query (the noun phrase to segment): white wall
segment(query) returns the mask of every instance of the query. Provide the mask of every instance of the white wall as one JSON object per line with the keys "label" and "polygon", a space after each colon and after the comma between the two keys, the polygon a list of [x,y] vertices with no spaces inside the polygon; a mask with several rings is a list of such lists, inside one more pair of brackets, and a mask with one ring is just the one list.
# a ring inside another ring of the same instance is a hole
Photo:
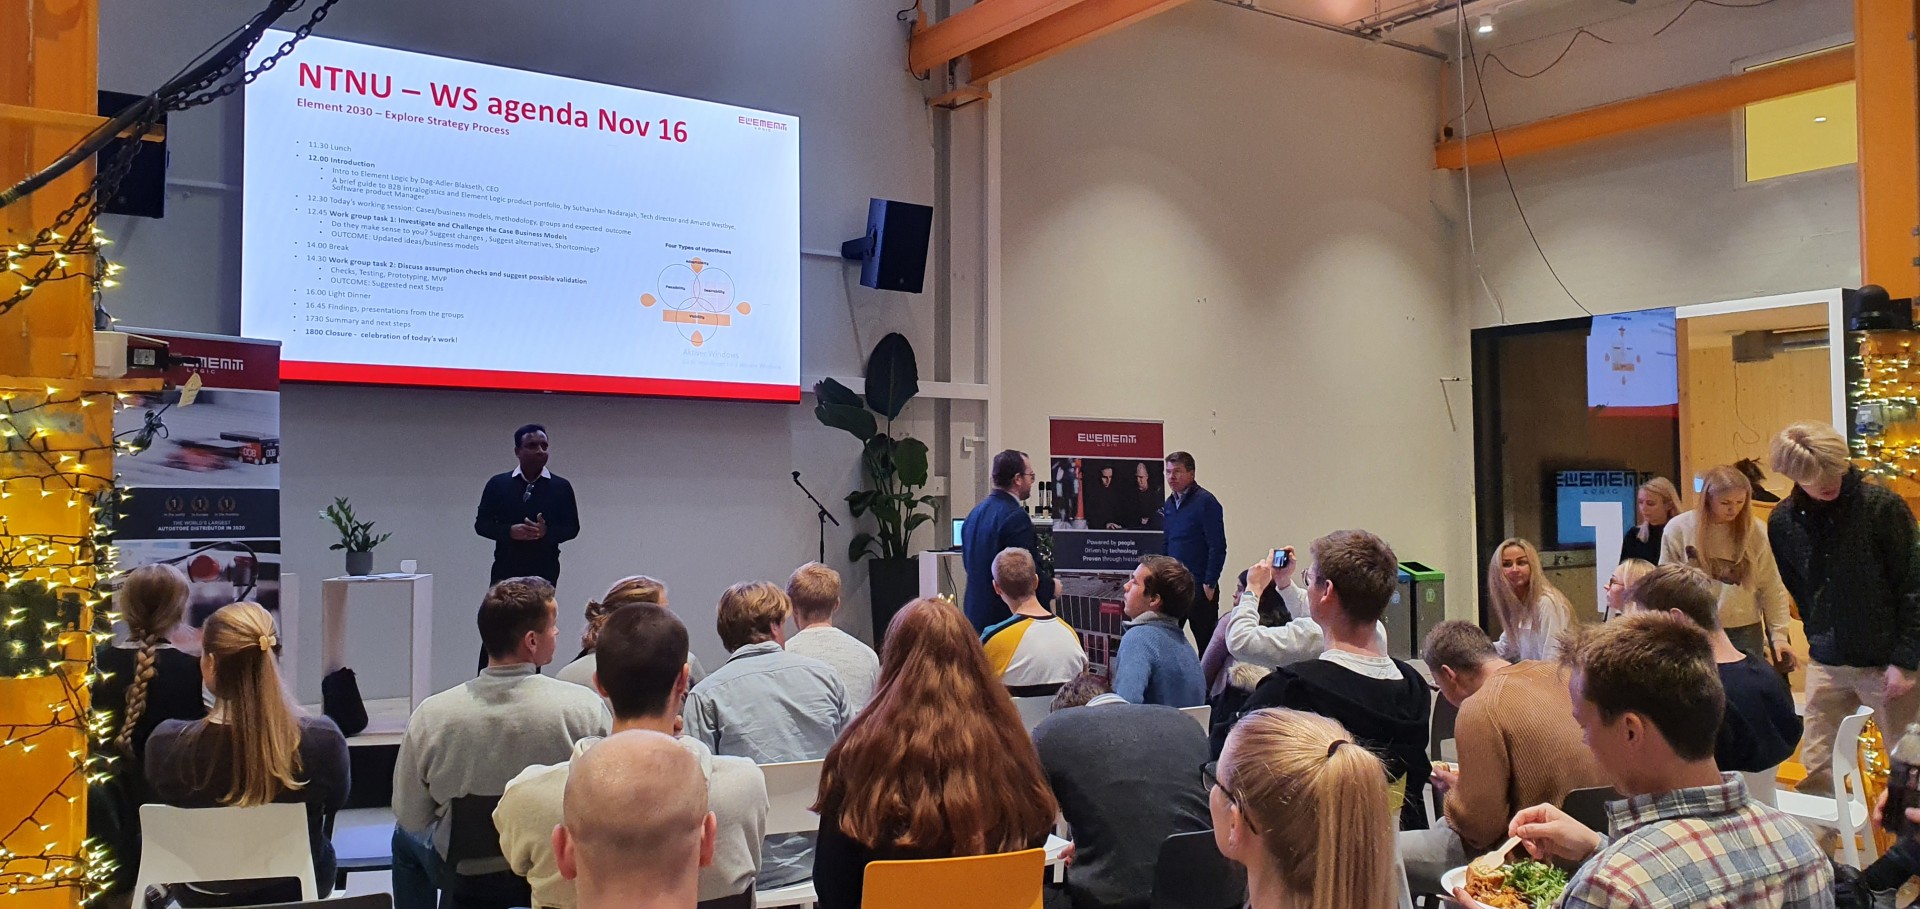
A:
{"label": "white wall", "polygon": [[[317,698],[319,579],[340,573],[340,559],[316,513],[333,495],[346,495],[395,537],[375,553],[377,571],[411,557],[436,576],[434,682],[443,689],[471,675],[478,646],[472,618],[486,583],[491,544],[471,532],[472,511],[486,476],[512,467],[510,430],[524,421],[542,421],[552,429],[555,471],[570,478],[580,494],[584,533],[565,549],[561,585],[563,651],[580,628],[579,606],[621,575],[644,571],[667,579],[699,653],[714,665],[722,655],[712,624],[712,603],[726,583],[753,578],[779,579],[815,554],[814,512],[790,483],[794,468],[846,519],[837,499],[856,484],[857,443],[814,422],[810,407],[292,385],[283,398],[283,516],[287,569],[298,574],[308,613],[300,662],[306,697]],[[617,2],[586,0],[340,3],[320,34],[797,114],[802,120],[802,247],[828,251],[863,231],[866,200],[873,196],[930,203],[935,193],[934,128],[918,83],[904,73],[905,33],[892,11],[854,0],[788,4],[732,0]],[[172,177],[204,186],[175,186],[164,221],[107,220],[129,280],[109,305],[127,325],[237,333],[241,108],[236,98],[171,119]],[[859,375],[866,348],[887,330],[902,330],[917,344],[927,379],[942,300],[860,290],[835,258],[807,257],[803,264],[802,374]],[[101,28],[102,88],[145,92],[259,8],[259,0],[105,0]],[[404,621],[375,607],[356,623],[349,650],[368,696],[403,694]],[[864,569],[848,575],[846,627],[866,632]],[[913,404],[913,432],[932,442],[936,404]],[[845,571],[848,529],[829,531],[828,561]]]}
{"label": "white wall", "polygon": [[1430,58],[1278,21],[1219,3],[1189,4],[1001,80],[994,99],[1004,118],[1003,314],[1006,321],[1003,408],[1011,443],[1044,452],[1048,415],[1162,418],[1170,447],[1188,449],[1226,508],[1230,568],[1237,572],[1273,545],[1304,544],[1333,529],[1359,526],[1380,533],[1403,555],[1444,569],[1455,614],[1471,615],[1473,586],[1470,400],[1464,385],[1440,382],[1467,371],[1465,331],[1453,312],[1448,227],[1428,198],[1439,64]]}
{"label": "white wall", "polygon": [[[1595,313],[1672,306],[1859,284],[1857,173],[1851,166],[1746,185],[1736,115],[1704,118],[1509,161],[1510,177],[1538,241],[1574,296]],[[1658,38],[1651,34],[1679,14],[1683,0],[1627,6],[1597,3],[1588,8],[1614,16],[1588,26],[1611,46],[1583,37],[1560,64],[1536,78],[1520,80],[1493,63],[1485,67],[1486,105],[1481,105],[1471,71],[1467,75],[1470,132],[1484,132],[1487,107],[1503,127],[1732,74],[1745,65],[1850,38],[1852,4],[1823,0],[1786,0],[1739,10],[1700,3]],[[1481,274],[1505,305],[1505,322],[1522,323],[1582,315],[1552,278],[1524,228],[1498,164],[1473,168],[1473,222]],[[1568,29],[1541,36],[1497,34],[1475,48],[1482,56],[1491,51],[1518,73],[1535,73],[1554,59],[1573,35]],[[1460,268],[1458,294],[1472,326],[1499,325],[1504,319],[1470,267]],[[1458,117],[1457,72],[1448,67],[1445,120]],[[1463,262],[1469,258],[1464,222],[1457,232]]]}

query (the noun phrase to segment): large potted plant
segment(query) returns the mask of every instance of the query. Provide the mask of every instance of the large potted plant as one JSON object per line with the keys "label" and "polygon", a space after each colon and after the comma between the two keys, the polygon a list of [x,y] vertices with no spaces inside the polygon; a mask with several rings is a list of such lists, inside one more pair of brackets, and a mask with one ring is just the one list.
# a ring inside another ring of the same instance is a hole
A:
{"label": "large potted plant", "polygon": [[330,546],[329,550],[345,550],[345,568],[348,576],[363,576],[371,573],[372,563],[372,549],[389,538],[392,534],[384,532],[375,537],[371,532],[375,522],[358,520],[346,497],[338,497],[320,515],[332,524],[339,535],[339,541]]}
{"label": "large potted plant", "polygon": [[934,497],[917,494],[929,479],[928,446],[908,435],[894,436],[891,425],[918,391],[916,359],[910,343],[899,333],[889,333],[878,342],[868,359],[863,396],[829,377],[815,384],[816,418],[826,426],[843,429],[862,443],[861,467],[868,487],[848,493],[846,500],[853,518],[872,517],[876,530],[856,532],[847,550],[851,561],[868,559],[873,623],[876,639],[882,636],[894,613],[917,593],[917,573],[908,553],[912,532],[933,519]]}

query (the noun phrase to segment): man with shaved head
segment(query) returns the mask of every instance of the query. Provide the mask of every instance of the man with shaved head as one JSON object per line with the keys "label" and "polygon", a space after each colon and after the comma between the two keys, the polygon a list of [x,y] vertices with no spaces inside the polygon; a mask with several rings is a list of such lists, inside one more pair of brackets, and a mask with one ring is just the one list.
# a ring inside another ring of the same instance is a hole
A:
{"label": "man with shaved head", "polygon": [[707,784],[696,759],[668,735],[634,729],[610,736],[574,760],[564,790],[564,823],[553,830],[553,849],[562,875],[575,883],[580,909],[691,909],[698,903],[698,871],[712,861],[717,822],[707,808]]}

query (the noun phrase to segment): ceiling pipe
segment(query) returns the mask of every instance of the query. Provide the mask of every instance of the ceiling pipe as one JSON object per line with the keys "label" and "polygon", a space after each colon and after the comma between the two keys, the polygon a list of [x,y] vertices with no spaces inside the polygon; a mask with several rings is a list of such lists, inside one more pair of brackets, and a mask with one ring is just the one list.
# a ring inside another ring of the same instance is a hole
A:
{"label": "ceiling pipe", "polygon": [[1445,14],[1451,14],[1458,9],[1479,7],[1487,14],[1495,14],[1524,0],[1430,0],[1426,2],[1400,7],[1401,11],[1390,12],[1355,20],[1348,28],[1361,35],[1371,36],[1386,33],[1398,28]]}
{"label": "ceiling pipe", "polygon": [[1386,38],[1381,31],[1367,32],[1348,27],[1261,7],[1252,0],[1214,0],[1219,3],[1291,22],[1412,52],[1444,61],[1450,59],[1446,54],[1435,50]]}

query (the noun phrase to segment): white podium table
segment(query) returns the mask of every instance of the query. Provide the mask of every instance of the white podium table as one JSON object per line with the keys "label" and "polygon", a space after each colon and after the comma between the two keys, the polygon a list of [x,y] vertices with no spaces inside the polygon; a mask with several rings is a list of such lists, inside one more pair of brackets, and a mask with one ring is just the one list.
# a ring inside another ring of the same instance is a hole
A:
{"label": "white podium table", "polygon": [[322,581],[323,630],[322,635],[323,676],[346,666],[345,643],[350,596],[353,590],[373,585],[405,585],[409,588],[411,612],[411,654],[409,707],[415,708],[432,693],[430,677],[432,585],[432,574],[386,574],[382,575],[333,577]]}
{"label": "white podium table", "polygon": [[943,572],[951,573],[956,572],[961,580],[956,582],[956,588],[953,592],[956,602],[961,602],[965,575],[962,553],[956,550],[921,551],[914,556],[918,561],[919,596],[925,598],[937,598],[942,594],[941,579]]}

